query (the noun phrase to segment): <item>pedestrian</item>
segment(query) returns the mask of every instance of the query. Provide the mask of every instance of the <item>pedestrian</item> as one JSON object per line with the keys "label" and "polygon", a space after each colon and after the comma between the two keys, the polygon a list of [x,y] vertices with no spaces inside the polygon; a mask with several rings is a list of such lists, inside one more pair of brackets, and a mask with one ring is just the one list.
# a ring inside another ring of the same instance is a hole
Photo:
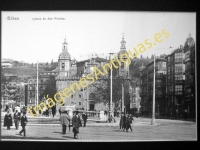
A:
{"label": "pedestrian", "polygon": [[14,116],[13,116],[16,129],[18,130],[19,126],[19,122],[20,122],[21,115],[18,111],[17,109],[16,112],[14,114]]}
{"label": "pedestrian", "polygon": [[56,113],[56,107],[54,105],[52,108],[52,112],[53,118]]}
{"label": "pedestrian", "polygon": [[132,132],[131,122],[131,118],[130,115],[127,114],[126,117],[126,131],[127,133],[130,127],[131,131]]}
{"label": "pedestrian", "polygon": [[75,114],[73,118],[72,117],[72,122],[74,135],[74,139],[77,139],[78,137],[79,129],[81,122],[79,114],[78,116],[79,112],[77,111],[75,111]]}
{"label": "pedestrian", "polygon": [[20,136],[23,131],[24,133],[24,138],[26,135],[26,131],[25,127],[26,127],[28,121],[26,116],[26,112],[24,110],[23,115],[21,118],[21,122],[22,130],[19,132]]}
{"label": "pedestrian", "polygon": [[125,114],[121,113],[120,124],[120,129],[124,128],[123,127],[123,119],[124,115]]}
{"label": "pedestrian", "polygon": [[85,114],[84,112],[82,116],[84,123],[84,128],[86,125],[87,120],[88,116],[87,118],[87,113]]}
{"label": "pedestrian", "polygon": [[46,112],[46,117],[49,117],[49,109],[47,107]]}
{"label": "pedestrian", "polygon": [[60,116],[61,114],[61,108],[60,106],[59,110]]}
{"label": "pedestrian", "polygon": [[126,115],[123,115],[123,122],[122,126],[123,132],[126,128],[126,122],[127,118]]}
{"label": "pedestrian", "polygon": [[7,113],[4,118],[4,127],[7,127],[7,130],[10,130],[10,126],[12,126],[12,117],[9,110],[8,112],[7,110]]}
{"label": "pedestrian", "polygon": [[63,111],[61,115],[59,120],[60,120],[62,127],[62,133],[65,134],[66,134],[66,129],[69,125],[69,122],[70,118],[67,111]]}

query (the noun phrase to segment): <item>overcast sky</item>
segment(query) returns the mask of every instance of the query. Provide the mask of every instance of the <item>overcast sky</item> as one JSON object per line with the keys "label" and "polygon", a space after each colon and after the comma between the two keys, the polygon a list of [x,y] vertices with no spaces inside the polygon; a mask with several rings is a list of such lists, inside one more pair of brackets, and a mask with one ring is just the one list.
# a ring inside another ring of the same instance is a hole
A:
{"label": "overcast sky", "polygon": [[[157,44],[142,55],[145,56],[151,56],[152,53],[161,54],[169,54],[172,50],[184,44],[190,32],[196,43],[196,13],[176,12],[145,12],[123,11],[26,11],[2,11],[2,41],[1,48],[2,58],[8,58],[29,63],[44,62],[49,62],[53,59],[54,62],[58,60],[58,57],[62,50],[62,43],[64,42],[65,36],[68,44],[68,49],[72,59],[74,58],[78,61],[88,59],[91,54],[94,53],[107,55],[111,51],[117,53],[120,49],[120,43],[122,39],[122,33],[124,33],[124,38],[126,42],[126,49],[131,50],[140,43],[144,43],[144,40],[148,38],[152,41],[156,33],[161,33],[164,28],[170,35],[170,37]],[[8,16],[11,17],[19,18],[19,20],[8,20]],[[60,18],[64,18],[64,20],[54,20],[54,17]],[[32,20],[35,18],[42,18],[39,20]],[[47,20],[48,18],[53,18],[53,20]],[[173,49],[169,49],[170,45]],[[42,20],[44,17],[46,20]]]}

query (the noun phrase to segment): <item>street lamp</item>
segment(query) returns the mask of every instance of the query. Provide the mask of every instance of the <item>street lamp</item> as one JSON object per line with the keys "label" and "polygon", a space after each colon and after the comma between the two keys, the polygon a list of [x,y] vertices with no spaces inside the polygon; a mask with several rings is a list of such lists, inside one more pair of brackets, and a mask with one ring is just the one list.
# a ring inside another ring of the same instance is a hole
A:
{"label": "street lamp", "polygon": [[155,52],[154,54],[154,65],[153,69],[154,67],[153,74],[153,101],[152,114],[152,119],[151,124],[154,125],[155,123]]}
{"label": "street lamp", "polygon": [[[112,104],[112,70],[111,71],[111,76],[110,80],[111,78],[110,89],[110,115],[114,116],[113,115],[113,111]],[[111,58],[114,53],[112,52],[108,53],[110,54],[110,59],[113,59]],[[112,64],[111,63],[111,68],[112,68]]]}

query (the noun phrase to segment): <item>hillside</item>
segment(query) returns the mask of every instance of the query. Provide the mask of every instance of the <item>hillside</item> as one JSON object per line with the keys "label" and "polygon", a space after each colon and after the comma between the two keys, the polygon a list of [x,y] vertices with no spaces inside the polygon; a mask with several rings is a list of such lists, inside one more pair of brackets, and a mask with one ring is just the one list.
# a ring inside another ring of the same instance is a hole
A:
{"label": "hillside", "polygon": [[21,77],[24,77],[33,76],[37,74],[37,69],[36,68],[26,67],[18,67],[14,68],[3,68],[4,73],[7,74],[15,74]]}
{"label": "hillside", "polygon": [[129,66],[130,68],[129,67],[130,72],[130,75],[132,79],[136,78],[140,78],[140,74],[139,69],[142,65],[143,64],[145,66],[153,60],[151,59],[142,58],[138,59],[133,59],[131,65]]}

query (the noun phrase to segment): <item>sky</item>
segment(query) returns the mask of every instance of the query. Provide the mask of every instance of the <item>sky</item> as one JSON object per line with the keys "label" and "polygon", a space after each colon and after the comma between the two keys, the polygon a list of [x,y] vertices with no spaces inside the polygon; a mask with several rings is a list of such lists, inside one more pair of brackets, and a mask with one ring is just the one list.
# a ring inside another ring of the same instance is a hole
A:
{"label": "sky", "polygon": [[[58,61],[59,54],[62,52],[62,44],[65,38],[68,45],[68,51],[71,55],[71,59],[75,59],[79,61],[87,59],[95,54],[106,57],[111,52],[116,53],[120,51],[121,40],[123,35],[126,42],[126,50],[131,50],[139,44],[144,43],[145,39],[154,40],[154,34],[161,33],[164,28],[170,34],[169,38],[163,40],[162,42],[158,43],[141,55],[145,56],[143,57],[150,56],[154,53],[157,55],[164,54],[170,54],[170,52],[184,44],[190,32],[192,38],[196,41],[196,13],[190,12],[153,12],[131,11],[2,11],[1,22],[1,26],[2,30],[1,35],[1,58],[8,58],[29,63],[44,62]],[[61,20],[55,19],[53,18],[62,18]],[[13,17],[19,20],[12,20]],[[46,21],[42,19],[46,17]],[[52,18],[51,21],[47,18]]]}

